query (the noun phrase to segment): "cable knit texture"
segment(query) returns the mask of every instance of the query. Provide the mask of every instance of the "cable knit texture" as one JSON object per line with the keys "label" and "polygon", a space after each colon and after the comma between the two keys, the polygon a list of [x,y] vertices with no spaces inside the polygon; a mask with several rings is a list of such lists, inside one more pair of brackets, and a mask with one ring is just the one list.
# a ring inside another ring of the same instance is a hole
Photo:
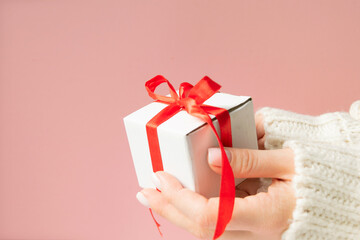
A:
{"label": "cable knit texture", "polygon": [[288,147],[294,150],[295,158],[295,173],[293,184],[297,200],[291,223],[289,227],[282,235],[283,240],[304,239],[360,239],[360,101],[356,101],[350,108],[350,113],[340,112],[324,114],[316,117],[308,116],[271,108],[264,108],[257,112],[263,114],[264,118],[265,138],[265,149],[274,149]]}

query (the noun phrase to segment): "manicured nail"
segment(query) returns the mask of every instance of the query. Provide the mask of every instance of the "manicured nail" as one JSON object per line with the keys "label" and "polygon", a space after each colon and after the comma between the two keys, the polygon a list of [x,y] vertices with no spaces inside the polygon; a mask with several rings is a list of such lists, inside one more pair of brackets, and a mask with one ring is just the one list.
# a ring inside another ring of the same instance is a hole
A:
{"label": "manicured nail", "polygon": [[[209,164],[210,164],[214,166],[221,167],[222,165],[222,160],[221,149],[219,148],[209,148],[208,151],[208,160]],[[229,161],[231,161],[231,152],[226,149],[225,148],[225,152],[227,156]]]}
{"label": "manicured nail", "polygon": [[152,175],[152,181],[156,187],[157,189],[161,190],[161,183],[159,179],[156,174],[156,173],[153,172]]}
{"label": "manicured nail", "polygon": [[143,194],[144,193],[138,192],[136,195],[136,197],[140,203],[146,207],[150,208],[150,206],[147,199],[146,198]]}

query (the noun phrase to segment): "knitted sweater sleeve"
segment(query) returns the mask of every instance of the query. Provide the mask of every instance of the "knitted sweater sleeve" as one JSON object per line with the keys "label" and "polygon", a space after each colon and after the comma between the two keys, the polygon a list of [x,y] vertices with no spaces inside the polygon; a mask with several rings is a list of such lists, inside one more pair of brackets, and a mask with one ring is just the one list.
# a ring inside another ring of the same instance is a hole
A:
{"label": "knitted sweater sleeve", "polygon": [[341,112],[325,114],[317,117],[306,116],[277,109],[267,108],[261,109],[257,114],[261,113],[264,117],[265,139],[265,149],[290,148],[294,151],[295,171],[293,182],[296,198],[296,204],[289,228],[282,234],[282,239],[286,240],[301,239],[360,239],[360,101],[353,104],[350,110],[350,114]]}
{"label": "knitted sweater sleeve", "polygon": [[328,144],[317,144],[294,141],[287,141],[284,146],[292,148],[295,154],[295,167],[296,173],[293,180],[294,191],[297,199],[292,221],[287,231],[284,232],[283,239],[354,239],[360,239],[360,153],[359,149],[348,147],[340,147],[336,145]]}

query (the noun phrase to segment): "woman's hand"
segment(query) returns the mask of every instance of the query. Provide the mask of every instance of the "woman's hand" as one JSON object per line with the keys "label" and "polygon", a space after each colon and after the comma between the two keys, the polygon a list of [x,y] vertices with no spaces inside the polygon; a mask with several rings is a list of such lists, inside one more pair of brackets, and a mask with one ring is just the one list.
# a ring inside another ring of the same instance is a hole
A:
{"label": "woman's hand", "polygon": [[[220,239],[280,239],[282,232],[287,229],[295,204],[295,199],[291,182],[294,172],[293,153],[291,149],[267,150],[255,150],[227,148],[230,163],[236,178],[248,178],[236,187],[237,197],[235,201],[234,209],[232,218]],[[212,198],[208,199],[188,189],[184,188],[176,178],[164,172],[157,172],[154,176],[153,182],[162,192],[152,189],[144,189],[136,195],[140,202],[149,207],[158,214],[179,226],[187,230],[197,237],[203,239],[211,239],[214,233],[218,212],[219,198]],[[209,150],[208,159],[211,169],[220,175],[221,171],[221,158],[220,149],[214,148]],[[259,146],[263,148],[264,132],[259,115],[256,120]],[[273,181],[266,192],[262,191],[259,178],[269,178]]]}

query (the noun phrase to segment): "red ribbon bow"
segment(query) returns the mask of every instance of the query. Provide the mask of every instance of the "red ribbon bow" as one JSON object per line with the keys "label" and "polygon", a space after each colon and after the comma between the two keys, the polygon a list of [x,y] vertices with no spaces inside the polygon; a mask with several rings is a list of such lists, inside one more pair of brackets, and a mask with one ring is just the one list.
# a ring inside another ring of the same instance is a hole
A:
{"label": "red ribbon bow", "polygon": [[[224,150],[224,146],[228,147],[232,147],[231,123],[229,114],[226,109],[211,106],[202,104],[222,87],[207,76],[204,77],[194,86],[186,82],[181,83],[178,95],[174,88],[167,79],[160,75],[158,75],[146,82],[145,86],[148,92],[149,96],[158,102],[169,104],[146,124],[146,128],[151,158],[153,170],[152,172],[163,171],[163,166],[161,156],[157,131],[157,127],[183,109],[184,109],[191,115],[201,119],[209,124],[213,131],[218,141],[222,156],[222,169],[218,215],[216,227],[213,239],[220,237],[225,230],[226,226],[231,219],[234,205],[235,195],[235,185],[234,176],[226,154]],[[166,83],[170,91],[170,97],[159,95],[154,93],[156,88],[162,83]],[[208,114],[215,115],[219,122],[221,139],[219,137],[211,119]]]}

